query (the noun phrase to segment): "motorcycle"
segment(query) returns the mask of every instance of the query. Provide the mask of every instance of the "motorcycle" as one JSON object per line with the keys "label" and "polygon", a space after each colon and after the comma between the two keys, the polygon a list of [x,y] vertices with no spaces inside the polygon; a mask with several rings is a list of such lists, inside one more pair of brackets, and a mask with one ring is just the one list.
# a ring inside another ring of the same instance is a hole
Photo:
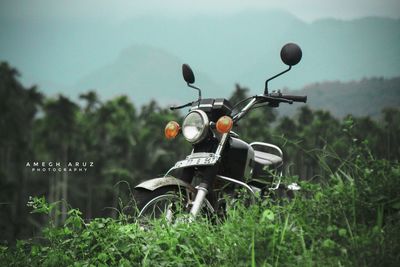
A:
{"label": "motorcycle", "polygon": [[[264,93],[247,98],[232,106],[227,99],[220,98],[214,99],[209,98],[203,99],[201,95],[201,89],[193,85],[195,81],[195,77],[189,65],[183,63],[182,68],[183,77],[189,87],[198,91],[198,99],[185,105],[169,107],[174,110],[190,107],[189,112],[185,117],[181,126],[175,121],[169,121],[165,128],[165,135],[167,139],[172,139],[182,132],[185,139],[192,144],[192,152],[186,158],[175,163],[163,177],[151,179],[138,184],[134,189],[133,195],[140,217],[154,218],[164,216],[168,221],[172,221],[180,213],[188,213],[193,220],[200,213],[217,214],[226,207],[224,200],[226,195],[234,198],[238,188],[242,188],[249,193],[251,202],[255,203],[255,195],[283,188],[281,182],[283,163],[283,152],[278,146],[263,142],[253,142],[249,144],[239,138],[240,136],[231,129],[253,109],[261,106],[278,107],[280,103],[307,102],[307,96],[297,96],[283,94],[279,91],[268,92],[268,82],[287,72],[301,60],[302,52],[299,46],[293,43],[287,43],[281,50],[280,54],[282,61],[289,67],[283,71],[266,80]],[[295,191],[300,189],[298,185],[294,183],[284,187],[288,190]],[[174,171],[179,173],[173,177],[170,173]]]}

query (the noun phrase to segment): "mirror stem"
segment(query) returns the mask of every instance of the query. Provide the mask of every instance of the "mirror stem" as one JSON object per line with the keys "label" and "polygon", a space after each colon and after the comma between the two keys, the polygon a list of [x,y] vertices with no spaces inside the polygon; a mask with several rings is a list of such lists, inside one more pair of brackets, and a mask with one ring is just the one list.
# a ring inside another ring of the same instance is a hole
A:
{"label": "mirror stem", "polygon": [[192,85],[188,83],[187,82],[187,86],[199,91],[199,96],[198,100],[201,100],[201,89]]}
{"label": "mirror stem", "polygon": [[264,94],[267,95],[268,93],[268,83],[269,81],[274,79],[291,70],[291,66],[289,66],[289,68],[274,76],[266,80],[265,85],[265,89]]}

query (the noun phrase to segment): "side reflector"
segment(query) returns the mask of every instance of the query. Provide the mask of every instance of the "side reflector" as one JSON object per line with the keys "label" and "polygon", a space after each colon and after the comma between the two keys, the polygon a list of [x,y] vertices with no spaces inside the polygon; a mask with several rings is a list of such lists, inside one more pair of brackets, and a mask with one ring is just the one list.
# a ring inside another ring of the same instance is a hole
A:
{"label": "side reflector", "polygon": [[216,124],[216,128],[218,132],[223,133],[228,133],[232,129],[233,123],[232,119],[228,116],[221,116],[223,117],[219,118]]}
{"label": "side reflector", "polygon": [[178,123],[174,121],[169,121],[165,128],[165,137],[168,139],[172,139],[176,137],[179,133],[180,129],[180,127]]}

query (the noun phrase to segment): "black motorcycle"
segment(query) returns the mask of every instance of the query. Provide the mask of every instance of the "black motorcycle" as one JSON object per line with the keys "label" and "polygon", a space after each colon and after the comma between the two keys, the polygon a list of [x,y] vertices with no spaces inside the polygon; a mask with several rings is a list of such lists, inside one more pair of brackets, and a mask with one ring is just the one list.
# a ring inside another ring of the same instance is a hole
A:
{"label": "black motorcycle", "polygon": [[[221,98],[213,99],[202,99],[201,90],[193,85],[195,78],[191,68],[185,63],[182,67],[183,77],[189,87],[198,90],[198,100],[181,106],[176,106],[169,108],[173,110],[191,107],[181,126],[175,121],[169,122],[165,128],[165,136],[169,139],[174,139],[180,132],[193,147],[191,153],[183,160],[177,162],[163,177],[151,179],[143,182],[136,186],[134,190],[134,198],[140,216],[157,217],[164,216],[169,222],[173,219],[178,211],[190,214],[190,219],[201,213],[216,214],[225,207],[224,200],[226,195],[233,197],[237,194],[239,188],[244,188],[254,202],[255,194],[281,188],[281,182],[283,159],[283,154],[280,148],[272,144],[261,142],[254,142],[249,144],[240,139],[238,135],[232,129],[248,112],[257,107],[264,105],[271,107],[278,107],[280,103],[306,102],[307,96],[284,95],[280,91],[268,93],[268,82],[273,79],[287,72],[301,60],[302,52],[299,46],[293,43],[289,43],[282,47],[280,55],[283,62],[290,67],[265,81],[265,93],[244,99],[234,106],[226,99]],[[299,190],[297,183],[284,187],[290,190]],[[176,176],[171,176],[170,172],[177,172]]]}

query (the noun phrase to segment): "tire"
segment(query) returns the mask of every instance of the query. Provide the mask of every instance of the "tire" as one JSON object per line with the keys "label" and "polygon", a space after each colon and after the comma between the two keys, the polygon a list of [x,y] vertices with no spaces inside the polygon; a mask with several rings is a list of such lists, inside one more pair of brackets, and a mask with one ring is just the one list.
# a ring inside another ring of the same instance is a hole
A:
{"label": "tire", "polygon": [[134,205],[136,205],[137,216],[139,220],[143,221],[161,218],[165,216],[168,221],[172,221],[172,216],[176,216],[176,214],[181,213],[188,213],[187,196],[186,190],[177,186],[165,186],[151,191],[146,189],[140,188],[135,189],[133,194],[134,198]]}

